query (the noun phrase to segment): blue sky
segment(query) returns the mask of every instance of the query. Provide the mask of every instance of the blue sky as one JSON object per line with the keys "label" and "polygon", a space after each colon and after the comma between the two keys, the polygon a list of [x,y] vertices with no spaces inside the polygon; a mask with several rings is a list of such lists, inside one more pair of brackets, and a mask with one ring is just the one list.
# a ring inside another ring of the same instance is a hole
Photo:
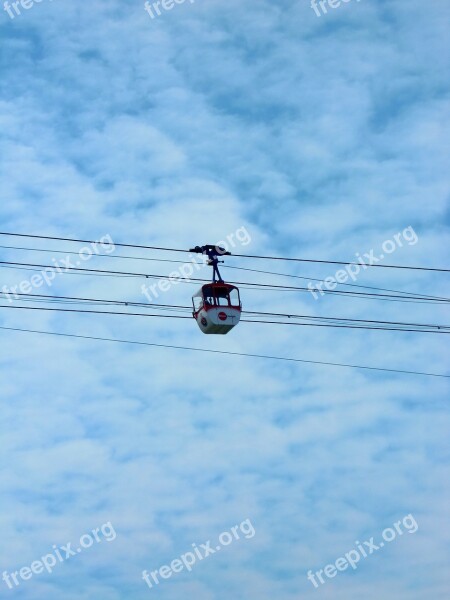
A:
{"label": "blue sky", "polygon": [[[419,242],[396,249],[390,263],[446,267],[449,259],[448,112],[448,3],[444,0],[353,0],[318,17],[305,0],[202,0],[181,4],[151,20],[140,0],[41,1],[12,19],[1,10],[0,115],[0,231],[91,239],[109,234],[114,241],[177,248],[217,241],[245,226],[252,240],[240,253],[352,260],[412,226]],[[0,348],[1,448],[1,530],[0,571],[13,572],[109,521],[118,538],[94,546],[47,574],[35,575],[11,591],[1,580],[2,596],[24,600],[146,600],[298,599],[437,600],[448,598],[449,417],[447,380],[256,360],[2,331]],[[227,337],[204,337],[194,322],[2,309],[0,325],[225,350],[447,373],[448,345],[443,336],[242,324]],[[449,323],[446,307],[328,297],[316,301],[308,294],[242,290],[245,309],[358,318]],[[142,571],[155,569],[249,518],[257,533],[150,590],[142,580]],[[357,540],[380,539],[381,532],[410,513],[420,526],[315,590],[306,577],[353,549]],[[143,301],[140,279],[61,275],[41,293]],[[373,269],[362,272],[356,283],[445,296],[450,293],[447,275]],[[334,266],[229,259],[226,264],[321,279],[336,274]],[[168,273],[167,264],[93,257],[88,268]],[[78,245],[0,237],[0,244],[77,252]],[[1,260],[42,263],[60,255],[0,249]],[[161,297],[163,304],[188,304],[196,286],[179,284]],[[30,276],[28,271],[2,269],[1,285],[16,285]],[[243,273],[240,279],[274,283],[274,276]]]}

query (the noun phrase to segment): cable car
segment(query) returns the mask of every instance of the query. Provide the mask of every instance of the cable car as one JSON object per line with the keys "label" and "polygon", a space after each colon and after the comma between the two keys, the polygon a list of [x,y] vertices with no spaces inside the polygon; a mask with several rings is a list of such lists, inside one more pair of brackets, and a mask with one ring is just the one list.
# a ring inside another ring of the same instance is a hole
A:
{"label": "cable car", "polygon": [[242,308],[239,291],[237,287],[223,282],[214,282],[204,285],[193,297],[193,316],[196,320],[202,332],[206,334],[226,334],[238,324],[240,320]]}
{"label": "cable car", "polygon": [[218,255],[231,254],[221,247],[206,245],[201,247],[197,246],[189,251],[208,255],[208,264],[213,267],[213,278],[212,283],[203,285],[193,297],[193,316],[202,332],[206,334],[220,334],[225,335],[239,323],[242,310],[239,290],[236,286],[225,283],[221,277],[218,267],[219,260]]}

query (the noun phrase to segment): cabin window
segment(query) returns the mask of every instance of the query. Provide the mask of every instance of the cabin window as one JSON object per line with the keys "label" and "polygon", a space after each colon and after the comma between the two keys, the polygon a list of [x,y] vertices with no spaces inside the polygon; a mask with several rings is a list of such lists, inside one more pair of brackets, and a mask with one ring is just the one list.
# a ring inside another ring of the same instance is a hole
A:
{"label": "cabin window", "polygon": [[230,291],[229,297],[230,301],[230,305],[234,307],[240,307],[240,298],[238,290],[235,288]]}
{"label": "cabin window", "polygon": [[194,309],[196,312],[200,310],[202,308],[203,304],[203,298],[201,297],[194,297],[193,300]]}
{"label": "cabin window", "polygon": [[235,288],[230,291],[229,287],[209,286],[205,286],[203,289],[203,297],[205,306],[229,307],[231,306],[236,307],[240,307],[240,299],[238,290]]}

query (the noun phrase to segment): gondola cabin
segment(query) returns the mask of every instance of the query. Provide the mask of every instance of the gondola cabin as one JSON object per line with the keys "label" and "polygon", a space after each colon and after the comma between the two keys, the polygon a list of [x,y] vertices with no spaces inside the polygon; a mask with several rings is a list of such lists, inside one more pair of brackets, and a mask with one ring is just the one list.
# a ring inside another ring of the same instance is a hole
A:
{"label": "gondola cabin", "polygon": [[239,323],[241,315],[242,307],[238,288],[230,284],[215,282],[203,286],[193,297],[193,316],[196,320],[202,332],[206,334],[226,334]]}

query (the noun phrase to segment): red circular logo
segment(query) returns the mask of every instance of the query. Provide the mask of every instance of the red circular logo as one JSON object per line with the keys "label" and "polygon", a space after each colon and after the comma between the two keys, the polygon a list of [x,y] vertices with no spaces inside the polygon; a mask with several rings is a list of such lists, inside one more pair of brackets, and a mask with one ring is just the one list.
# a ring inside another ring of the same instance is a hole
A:
{"label": "red circular logo", "polygon": [[227,320],[227,314],[225,312],[222,312],[218,313],[218,315],[219,319],[223,321]]}

